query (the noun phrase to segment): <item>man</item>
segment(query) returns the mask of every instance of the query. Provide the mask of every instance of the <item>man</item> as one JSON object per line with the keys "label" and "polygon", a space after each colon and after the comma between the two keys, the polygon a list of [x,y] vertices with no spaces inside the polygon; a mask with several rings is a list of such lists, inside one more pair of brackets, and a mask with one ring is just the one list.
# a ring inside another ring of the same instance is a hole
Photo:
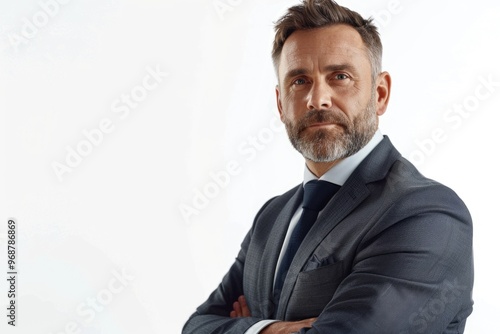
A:
{"label": "man", "polygon": [[382,47],[376,28],[358,14],[329,0],[307,0],[293,7],[277,22],[273,58],[279,81],[276,91],[278,109],[293,146],[305,157],[304,182],[280,196],[270,199],[259,211],[234,263],[220,285],[187,321],[182,333],[325,333],[332,334],[355,333],[463,333],[466,319],[472,311],[472,221],[465,205],[452,190],[421,175],[378,130],[378,119],[386,110],[390,96],[391,76],[381,70]]}

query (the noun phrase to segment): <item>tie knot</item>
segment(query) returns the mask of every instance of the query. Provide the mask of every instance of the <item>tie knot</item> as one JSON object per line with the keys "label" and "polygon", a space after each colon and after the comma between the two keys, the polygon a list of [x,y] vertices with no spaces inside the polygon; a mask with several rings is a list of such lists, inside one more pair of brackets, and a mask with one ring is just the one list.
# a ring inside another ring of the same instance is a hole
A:
{"label": "tie knot", "polygon": [[302,207],[319,212],[325,207],[328,202],[340,188],[340,186],[326,181],[318,180],[308,181],[304,186],[304,193]]}

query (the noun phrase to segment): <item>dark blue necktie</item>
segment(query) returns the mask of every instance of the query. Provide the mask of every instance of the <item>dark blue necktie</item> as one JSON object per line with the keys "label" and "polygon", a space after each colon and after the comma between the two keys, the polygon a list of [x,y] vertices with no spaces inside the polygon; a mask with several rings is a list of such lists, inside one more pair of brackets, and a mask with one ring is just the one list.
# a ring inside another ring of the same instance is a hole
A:
{"label": "dark blue necktie", "polygon": [[291,263],[301,243],[316,220],[320,211],[325,207],[328,202],[341,187],[337,185],[326,181],[314,180],[307,182],[304,186],[304,192],[302,204],[303,211],[293,231],[288,244],[277,273],[274,290],[275,301],[277,305],[285,279]]}

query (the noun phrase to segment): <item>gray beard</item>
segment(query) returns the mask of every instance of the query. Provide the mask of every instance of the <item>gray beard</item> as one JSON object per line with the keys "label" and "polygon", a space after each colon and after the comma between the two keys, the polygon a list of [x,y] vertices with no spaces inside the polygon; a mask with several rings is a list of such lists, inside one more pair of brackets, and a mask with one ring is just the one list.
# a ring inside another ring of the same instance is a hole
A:
{"label": "gray beard", "polygon": [[[351,123],[344,114],[321,110],[311,110],[305,117],[295,124],[292,124],[289,120],[285,120],[285,126],[290,140],[294,148],[302,154],[305,158],[314,162],[329,162],[334,161],[348,157],[356,153],[368,143],[378,128],[378,120],[375,111],[375,100],[373,95],[364,111],[357,116]],[[311,135],[304,134],[303,131],[307,126],[317,122],[332,122],[342,127],[340,132],[333,133],[325,129],[320,129]]]}

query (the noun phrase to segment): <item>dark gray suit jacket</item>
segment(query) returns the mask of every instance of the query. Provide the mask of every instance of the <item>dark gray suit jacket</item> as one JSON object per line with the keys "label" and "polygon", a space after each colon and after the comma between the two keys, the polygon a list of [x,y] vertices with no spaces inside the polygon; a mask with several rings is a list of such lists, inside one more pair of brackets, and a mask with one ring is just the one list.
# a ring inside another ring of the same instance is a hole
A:
{"label": "dark gray suit jacket", "polygon": [[[220,285],[189,319],[183,329],[183,334],[234,333],[241,334],[258,321],[265,319],[296,320],[318,317],[312,329],[302,329],[301,333],[324,333],[333,334],[356,333],[362,334],[379,333],[463,333],[467,316],[472,312],[473,265],[472,260],[472,224],[470,215],[464,204],[452,190],[421,175],[412,164],[405,160],[386,138],[366,157],[324,209],[297,252],[286,278],[279,302],[275,305],[272,290],[276,264],[290,220],[301,201],[303,189],[301,185],[267,202],[258,213],[234,263]],[[241,294],[245,296],[253,317],[243,318],[228,318],[233,304]]]}

